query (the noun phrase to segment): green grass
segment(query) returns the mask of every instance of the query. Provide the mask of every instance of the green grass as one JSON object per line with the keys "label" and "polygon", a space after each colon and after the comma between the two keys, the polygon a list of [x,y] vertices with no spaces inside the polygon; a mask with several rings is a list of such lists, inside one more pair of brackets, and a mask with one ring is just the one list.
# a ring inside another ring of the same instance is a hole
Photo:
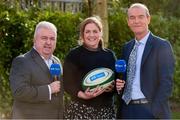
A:
{"label": "green grass", "polygon": [[180,112],[172,112],[172,119],[180,119]]}

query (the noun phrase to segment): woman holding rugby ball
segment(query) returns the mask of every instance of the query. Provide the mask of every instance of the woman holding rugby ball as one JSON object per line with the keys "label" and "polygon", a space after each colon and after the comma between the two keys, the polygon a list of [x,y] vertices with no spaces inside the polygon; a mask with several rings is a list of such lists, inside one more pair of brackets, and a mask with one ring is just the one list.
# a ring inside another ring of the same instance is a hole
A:
{"label": "woman holding rugby ball", "polygon": [[67,119],[111,119],[115,118],[114,105],[113,101],[114,89],[114,82],[106,87],[98,86],[93,89],[93,91],[88,88],[85,90],[83,89],[82,84],[83,81],[85,76],[91,71],[100,68],[107,68],[114,72],[115,70],[115,64],[116,58],[113,52],[113,51],[110,50],[104,47],[103,43],[102,34],[102,24],[100,18],[96,16],[97,17],[90,17],[85,19],[80,25],[80,35],[79,46],[78,46],[70,51],[66,57],[64,63],[64,88],[67,93],[71,96],[71,101],[67,106],[64,113],[64,118]]}

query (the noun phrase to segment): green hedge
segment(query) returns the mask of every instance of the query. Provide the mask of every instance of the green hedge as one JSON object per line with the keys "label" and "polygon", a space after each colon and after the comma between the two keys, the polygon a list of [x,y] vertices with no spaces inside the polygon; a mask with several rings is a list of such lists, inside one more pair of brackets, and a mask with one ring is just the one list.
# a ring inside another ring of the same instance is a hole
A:
{"label": "green hedge", "polygon": [[[58,30],[58,37],[57,48],[55,53],[62,61],[70,49],[76,46],[79,34],[79,22],[86,16],[82,13],[78,13],[76,14],[68,13],[54,12],[46,10],[41,10],[35,7],[27,11],[20,11],[15,8],[11,7],[7,7],[1,3],[0,5],[0,64],[0,118],[9,118],[12,105],[12,97],[9,85],[9,80],[8,80],[11,63],[13,58],[20,54],[22,54],[29,50],[32,46],[32,41],[34,32],[34,28],[36,24],[40,21],[45,20],[49,21],[53,23],[57,26]],[[180,51],[180,39],[179,32],[178,28],[180,28],[180,21],[174,18],[166,19],[160,16],[152,15],[152,22],[150,28],[152,32],[164,38],[168,39],[172,43],[174,51],[176,58],[176,70],[174,80],[174,90],[171,99],[180,102],[180,88],[177,86],[180,86],[180,56],[178,51]],[[109,48],[115,51],[116,54],[119,58],[121,51],[122,45],[133,37],[133,33],[129,29],[126,22],[126,15],[122,11],[109,15]]]}

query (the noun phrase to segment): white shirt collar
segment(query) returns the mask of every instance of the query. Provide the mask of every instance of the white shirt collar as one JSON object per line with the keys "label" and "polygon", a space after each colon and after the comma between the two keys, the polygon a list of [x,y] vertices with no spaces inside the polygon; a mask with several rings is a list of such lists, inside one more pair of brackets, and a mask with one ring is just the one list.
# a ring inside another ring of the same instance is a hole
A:
{"label": "white shirt collar", "polygon": [[135,37],[135,41],[140,43],[144,45],[145,45],[149,36],[150,32],[150,30],[143,38],[138,41],[138,39],[137,41]]}
{"label": "white shirt collar", "polygon": [[[51,54],[51,57],[49,59],[45,59],[44,57],[39,54],[46,64],[49,69],[50,69],[50,67],[53,63],[53,58]],[[34,45],[33,48],[37,51]]]}
{"label": "white shirt collar", "polygon": [[[43,56],[39,54],[42,58],[44,60],[52,60],[53,59],[52,55],[53,56],[52,54],[49,59],[45,59],[45,57],[43,57]],[[36,48],[35,47],[35,46],[32,47],[38,52]]]}

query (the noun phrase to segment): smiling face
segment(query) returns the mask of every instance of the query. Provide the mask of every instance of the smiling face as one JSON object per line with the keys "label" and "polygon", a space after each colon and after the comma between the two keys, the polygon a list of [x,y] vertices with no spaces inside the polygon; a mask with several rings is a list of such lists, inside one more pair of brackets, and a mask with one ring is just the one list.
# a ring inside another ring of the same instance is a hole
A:
{"label": "smiling face", "polygon": [[87,24],[86,25],[84,29],[83,36],[83,44],[84,44],[88,47],[94,49],[98,48],[99,43],[102,36],[102,33],[98,27],[95,23],[92,22]]}
{"label": "smiling face", "polygon": [[55,32],[49,29],[45,28],[40,28],[37,32],[35,37],[34,40],[34,45],[38,53],[46,59],[49,59],[53,53],[56,47],[56,36]]}
{"label": "smiling face", "polygon": [[134,33],[136,38],[139,39],[143,38],[148,32],[148,26],[150,22],[150,16],[148,15],[147,14],[145,9],[141,7],[132,7],[134,8],[130,8],[128,11],[128,25],[130,28]]}

